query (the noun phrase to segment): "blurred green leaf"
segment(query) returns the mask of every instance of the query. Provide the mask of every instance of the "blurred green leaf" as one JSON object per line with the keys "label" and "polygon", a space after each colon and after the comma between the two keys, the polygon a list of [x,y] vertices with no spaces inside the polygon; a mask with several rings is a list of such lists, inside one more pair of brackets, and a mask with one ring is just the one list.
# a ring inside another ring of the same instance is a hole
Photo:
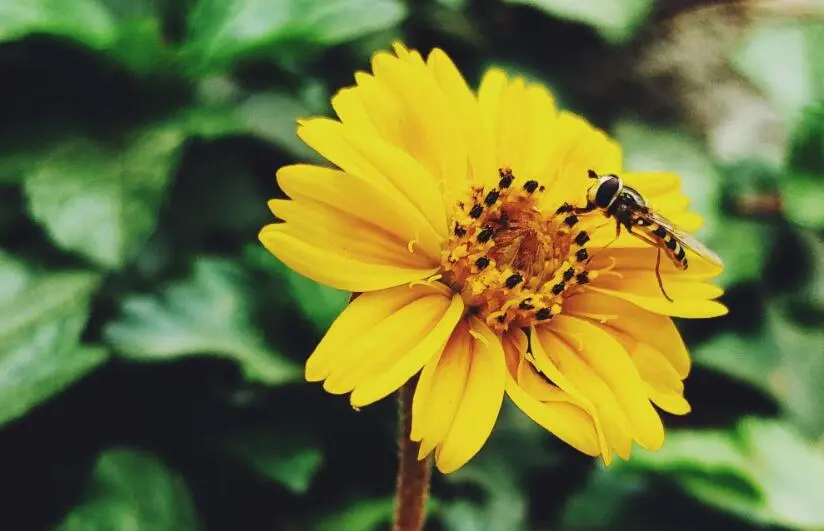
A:
{"label": "blurred green leaf", "polygon": [[[286,150],[297,159],[318,160],[318,155],[297,137],[297,119],[311,116],[313,112],[297,98],[282,92],[263,92],[250,95],[238,96],[222,96],[225,101],[215,102],[204,101],[198,106],[185,111],[180,118],[182,124],[190,135],[210,139],[233,135],[247,135],[262,139]],[[210,85],[218,84],[219,80],[214,80]],[[220,90],[214,87],[203,90]],[[225,90],[232,90],[229,86]]]}
{"label": "blurred green leaf", "polygon": [[3,280],[0,292],[0,425],[21,416],[34,407],[66,388],[105,361],[108,355],[103,348],[80,345],[79,340],[88,318],[90,300],[100,280],[96,274],[84,272],[66,272],[45,274],[36,276],[27,273],[24,264],[0,254],[0,276]]}
{"label": "blurred green leaf", "polygon": [[767,314],[768,326],[778,347],[780,365],[769,375],[772,392],[779,400],[789,416],[803,433],[811,437],[818,437],[824,434],[824,417],[820,408],[824,401],[824,329],[819,327],[804,328],[788,319],[777,305],[769,306]]}
{"label": "blurred green leaf", "polygon": [[[817,229],[824,229],[824,155],[824,103],[807,108],[793,131],[787,162],[787,174],[780,184],[786,213],[790,220],[801,226]],[[824,46],[824,37],[821,44]]]}
{"label": "blurred green leaf", "polygon": [[322,454],[318,447],[307,443],[290,431],[290,427],[284,427],[281,433],[269,428],[250,432],[235,433],[224,445],[227,450],[265,478],[281,484],[296,494],[305,494],[322,463]]}
{"label": "blurred green leaf", "polygon": [[821,414],[819,405],[824,402],[824,388],[820,385],[824,378],[824,333],[817,329],[806,329],[788,319],[778,304],[773,303],[768,307],[766,325],[756,334],[750,335],[737,332],[730,332],[719,335],[695,348],[693,354],[696,362],[748,383],[772,396],[782,407],[788,416],[802,432],[812,437],[824,435],[824,418]]}
{"label": "blurred green leaf", "polygon": [[546,469],[553,463],[553,457],[545,448],[549,438],[545,430],[531,420],[506,399],[492,435],[478,455],[460,469],[445,477],[450,482],[477,486],[484,494],[484,501],[459,499],[443,503],[438,513],[448,529],[456,531],[517,531],[526,528],[528,504],[523,482],[525,476],[540,467]]}
{"label": "blurred green leaf", "polygon": [[732,376],[768,393],[772,394],[769,376],[780,364],[781,360],[775,338],[767,330],[761,330],[758,334],[748,335],[737,332],[729,332],[716,336],[694,348],[692,354],[695,362],[723,373]]}
{"label": "blurred green leaf", "polygon": [[772,23],[756,24],[745,36],[739,46],[735,48],[731,57],[732,65],[763,92],[787,119],[794,120],[802,109],[813,101],[824,96],[824,63],[820,58],[821,49],[824,49],[824,25],[817,23]]}
{"label": "blurred green leaf", "polygon": [[565,505],[559,529],[574,530],[594,530],[636,529],[641,527],[627,517],[632,507],[630,502],[633,497],[643,493],[647,486],[643,479],[632,473],[610,469],[599,468],[595,470],[584,488],[574,492],[569,500]]}
{"label": "blurred green leaf", "polygon": [[198,355],[216,355],[236,360],[249,380],[271,385],[283,384],[300,379],[303,370],[294,363],[266,346],[259,332],[251,321],[248,280],[239,268],[225,260],[201,258],[195,262],[192,278],[167,286],[162,296],[134,295],[125,298],[122,307],[123,317],[105,327],[105,337],[115,351],[129,358],[151,361]]}
{"label": "blurred green leaf", "polygon": [[171,471],[161,462],[146,453],[127,449],[114,449],[101,454],[95,466],[91,484],[88,489],[86,499],[71,511],[57,529],[61,531],[135,531],[140,530],[163,531],[194,531],[200,528],[193,500],[183,479]]}
{"label": "blurred green leaf", "polygon": [[0,0],[0,41],[14,40],[35,33],[59,35],[75,39],[97,49],[106,48],[115,38],[116,29],[109,12],[97,0],[31,0],[23,2],[18,0]]}
{"label": "blurred green leaf", "polygon": [[546,12],[552,16],[589,25],[596,29],[603,37],[612,42],[621,42],[629,39],[646,20],[653,6],[653,0],[616,0],[605,2],[598,0],[505,0],[506,2],[529,5]]}
{"label": "blurred green leaf", "polygon": [[396,0],[339,0],[332,2],[324,0],[284,0],[277,2],[265,0],[199,0],[188,16],[189,35],[185,50],[199,71],[211,71],[249,55],[265,51],[273,53],[276,57],[296,51],[304,55],[314,47],[333,46],[394,25],[404,18],[406,11],[402,3]]}
{"label": "blurred green leaf", "polygon": [[[312,531],[376,531],[385,528],[391,521],[395,501],[391,498],[367,499],[360,499],[348,504],[346,508],[323,518],[312,527]],[[432,510],[432,503],[428,503],[428,511]]]}
{"label": "blurred green leaf", "polygon": [[665,446],[657,452],[638,451],[626,466],[651,470],[666,474],[676,480],[689,492],[704,503],[735,514],[744,519],[761,524],[786,526],[795,529],[821,529],[824,524],[824,455],[820,448],[813,447],[787,426],[776,421],[752,418],[741,421],[736,433],[712,430],[671,432]]}
{"label": "blurred green leaf", "polygon": [[174,57],[173,52],[164,45],[160,18],[154,11],[154,2],[150,0],[136,0],[129,2],[118,0],[0,0],[0,42],[19,39],[32,34],[49,34],[76,40],[93,49],[103,51],[137,72],[146,72],[163,67]]}
{"label": "blurred green leaf", "polygon": [[317,331],[324,333],[346,306],[350,297],[350,293],[334,289],[320,284],[300,275],[286,266],[260,245],[249,245],[246,250],[246,256],[248,261],[260,269],[272,272],[282,281],[286,291],[290,296],[288,302],[298,306],[301,311],[314,325]]}
{"label": "blurred green leaf", "polygon": [[130,138],[128,144],[93,142],[87,139],[70,140],[56,147],[50,155],[37,163],[26,176],[25,190],[32,216],[45,227],[53,241],[63,249],[77,252],[100,266],[115,269],[122,267],[133,257],[154,229],[158,210],[165,190],[177,161],[184,138],[183,133],[173,128],[162,127],[142,132]]}

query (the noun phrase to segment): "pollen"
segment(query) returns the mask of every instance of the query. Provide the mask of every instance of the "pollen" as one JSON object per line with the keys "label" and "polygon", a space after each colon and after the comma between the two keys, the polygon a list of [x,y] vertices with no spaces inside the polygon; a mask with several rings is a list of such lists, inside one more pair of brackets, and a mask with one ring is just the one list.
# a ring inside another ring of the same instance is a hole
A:
{"label": "pollen", "polygon": [[577,227],[582,224],[570,205],[562,205],[556,210],[542,211],[539,205],[544,188],[535,180],[520,179],[507,168],[501,168],[497,188],[474,187],[456,206],[451,221],[454,230],[442,256],[443,281],[462,296],[468,312],[481,318],[494,330],[502,332],[514,327],[525,327],[549,320],[562,312],[564,299],[589,282],[598,273],[588,270],[591,257],[586,247],[591,235]]}

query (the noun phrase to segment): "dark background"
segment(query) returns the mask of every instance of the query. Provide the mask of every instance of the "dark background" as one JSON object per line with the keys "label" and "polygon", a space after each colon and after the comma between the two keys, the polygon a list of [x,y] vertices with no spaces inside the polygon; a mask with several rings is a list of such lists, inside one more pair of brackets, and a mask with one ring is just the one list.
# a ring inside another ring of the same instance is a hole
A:
{"label": "dark background", "polygon": [[562,530],[824,529],[824,151],[824,7],[811,0],[728,2],[628,0],[429,0],[0,0],[0,528],[11,530],[375,530],[388,528],[395,471],[395,403],[390,399],[355,413],[346,401],[302,380],[302,364],[348,297],[295,275],[259,246],[256,232],[271,219],[265,199],[280,196],[273,174],[282,164],[318,160],[294,135],[296,117],[330,114],[329,97],[368,67],[369,55],[398,39],[426,53],[436,45],[449,53],[473,87],[490,64],[549,85],[562,105],[582,114],[623,143],[628,168],[676,170],[706,223],[698,235],[723,257],[728,267],[722,278],[729,317],[678,323],[697,361],[685,391],[694,411],[685,417],[665,416],[669,440],[658,454],[635,451],[631,461],[605,470],[599,462],[570,450],[507,404],[492,438],[477,457],[454,475],[434,477],[431,529],[465,531]]}

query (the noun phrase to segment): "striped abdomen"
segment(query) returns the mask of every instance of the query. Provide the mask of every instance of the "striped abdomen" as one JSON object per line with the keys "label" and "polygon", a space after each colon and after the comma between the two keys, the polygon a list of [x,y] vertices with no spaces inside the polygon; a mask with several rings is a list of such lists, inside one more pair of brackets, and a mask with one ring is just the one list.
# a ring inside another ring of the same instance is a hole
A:
{"label": "striped abdomen", "polygon": [[660,243],[661,247],[679,270],[686,270],[688,266],[688,262],[685,250],[683,246],[674,235],[664,227],[655,223],[642,227],[653,238]]}

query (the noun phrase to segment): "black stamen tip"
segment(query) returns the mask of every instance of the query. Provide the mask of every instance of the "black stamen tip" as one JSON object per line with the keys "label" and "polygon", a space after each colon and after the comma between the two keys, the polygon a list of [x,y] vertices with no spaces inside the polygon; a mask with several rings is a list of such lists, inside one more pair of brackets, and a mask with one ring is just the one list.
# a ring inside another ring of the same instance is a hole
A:
{"label": "black stamen tip", "polygon": [[590,239],[589,234],[585,231],[581,231],[575,238],[575,242],[578,246],[582,246],[586,244]]}
{"label": "black stamen tip", "polygon": [[498,199],[500,194],[498,190],[494,189],[493,188],[486,196],[484,200],[485,204],[488,206],[492,206]]}
{"label": "black stamen tip", "polygon": [[535,313],[535,318],[539,320],[545,320],[550,318],[551,317],[551,313],[549,309],[550,308],[542,308]]}
{"label": "black stamen tip", "polygon": [[564,214],[565,213],[569,213],[573,211],[573,206],[567,203],[563,203],[556,211],[556,215]]}
{"label": "black stamen tip", "polygon": [[598,178],[598,174],[594,171],[595,170],[589,169],[587,173],[589,178],[593,179],[597,179]]}
{"label": "black stamen tip", "polygon": [[552,293],[555,295],[559,295],[560,294],[564,291],[565,287],[565,283],[564,282],[560,282],[555,285],[554,285],[552,289]]}
{"label": "black stamen tip", "polygon": [[458,223],[456,221],[453,232],[456,236],[460,237],[464,236],[467,232],[465,228]]}
{"label": "black stamen tip", "polygon": [[499,170],[500,179],[499,184],[499,188],[505,189],[510,187],[514,179],[514,178],[511,172],[506,172]]}
{"label": "black stamen tip", "polygon": [[490,262],[489,258],[485,256],[481,256],[475,261],[475,265],[480,269],[485,269],[488,265],[489,267]]}
{"label": "black stamen tip", "polygon": [[575,274],[574,269],[575,268],[571,267],[565,271],[563,275],[563,278],[565,282],[567,282],[571,280]]}
{"label": "black stamen tip", "polygon": [[532,298],[526,298],[519,303],[519,308],[523,310],[529,310],[534,308],[535,307],[531,304]]}
{"label": "black stamen tip", "polygon": [[481,310],[481,306],[470,306],[467,311],[468,314],[471,315],[475,316],[479,314]]}
{"label": "black stamen tip", "polygon": [[576,275],[576,279],[577,283],[582,285],[585,284],[589,283],[589,281],[588,272],[584,271]]}
{"label": "black stamen tip", "polygon": [[483,211],[483,207],[481,205],[476,204],[472,208],[469,213],[470,217],[477,219],[482,215]]}
{"label": "black stamen tip", "polygon": [[516,286],[523,281],[523,277],[519,273],[515,273],[508,277],[505,282],[506,287],[510,289],[514,288]]}
{"label": "black stamen tip", "polygon": [[564,219],[564,222],[567,226],[572,227],[576,224],[578,223],[578,217],[573,214],[569,216]]}
{"label": "black stamen tip", "polygon": [[504,314],[500,315],[495,319],[500,323],[504,323],[506,319],[506,315]]}
{"label": "black stamen tip", "polygon": [[588,254],[587,249],[583,248],[579,250],[575,254],[577,261],[582,262],[588,259]]}
{"label": "black stamen tip", "polygon": [[480,232],[477,237],[478,241],[482,243],[486,243],[491,239],[494,234],[494,230],[490,227],[487,227]]}
{"label": "black stamen tip", "polygon": [[537,181],[533,180],[529,180],[524,184],[524,188],[527,192],[531,194],[532,193],[539,187],[539,183]]}

